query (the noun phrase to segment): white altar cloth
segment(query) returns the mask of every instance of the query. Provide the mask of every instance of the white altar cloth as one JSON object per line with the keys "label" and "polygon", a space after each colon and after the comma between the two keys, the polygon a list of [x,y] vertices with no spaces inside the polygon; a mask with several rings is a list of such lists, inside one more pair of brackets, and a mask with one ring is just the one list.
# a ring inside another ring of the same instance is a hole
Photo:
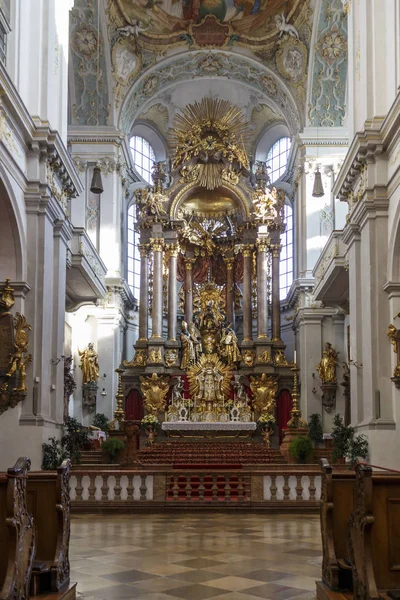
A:
{"label": "white altar cloth", "polygon": [[255,422],[240,422],[236,421],[222,422],[205,422],[207,421],[199,422],[182,421],[178,422],[162,422],[161,429],[165,431],[254,431],[257,426]]}

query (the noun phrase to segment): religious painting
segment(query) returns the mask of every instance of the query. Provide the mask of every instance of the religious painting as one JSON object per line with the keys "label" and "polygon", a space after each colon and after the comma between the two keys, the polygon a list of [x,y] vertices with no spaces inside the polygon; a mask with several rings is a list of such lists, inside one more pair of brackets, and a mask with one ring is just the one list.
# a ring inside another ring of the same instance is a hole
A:
{"label": "religious painting", "polygon": [[293,11],[301,0],[117,0],[118,5],[125,19],[129,24],[139,20],[141,27],[146,27],[149,33],[170,33],[176,31],[186,30],[190,24],[196,24],[202,22],[205,17],[212,14],[220,23],[230,23],[236,34],[264,36],[268,33],[268,29],[276,27],[274,20],[275,16],[282,13],[286,14]]}

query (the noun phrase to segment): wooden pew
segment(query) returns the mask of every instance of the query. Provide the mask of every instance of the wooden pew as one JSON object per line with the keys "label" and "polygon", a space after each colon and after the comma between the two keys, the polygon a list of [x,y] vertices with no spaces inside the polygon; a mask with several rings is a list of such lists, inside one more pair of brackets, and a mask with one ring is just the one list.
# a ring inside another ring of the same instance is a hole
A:
{"label": "wooden pew", "polygon": [[392,592],[400,591],[400,475],[393,472],[374,474],[370,466],[358,462],[356,466],[356,500],[355,509],[349,520],[349,549],[352,566],[354,594],[354,600],[373,600],[386,597],[385,593],[390,591],[394,594],[389,597],[400,597]]}
{"label": "wooden pew", "polygon": [[29,598],[29,589],[32,569],[36,546],[34,520],[27,506],[26,497],[26,491],[27,473],[30,468],[30,458],[20,457],[13,468],[8,469],[7,474],[0,474],[0,600],[25,600]]}
{"label": "wooden pew", "polygon": [[322,470],[322,481],[320,514],[323,555],[322,576],[323,582],[333,590],[347,590],[352,589],[352,582],[351,569],[348,551],[348,522],[355,505],[355,495],[356,479],[354,471],[343,469],[334,471],[326,459],[321,459],[320,463]]}
{"label": "wooden pew", "polygon": [[37,530],[37,550],[32,574],[31,595],[35,595],[45,592],[58,592],[68,587],[70,579],[69,552],[70,526],[70,511],[69,480],[71,465],[71,461],[67,458],[55,472],[43,471],[30,473],[27,484],[27,497],[28,505],[34,517]]}

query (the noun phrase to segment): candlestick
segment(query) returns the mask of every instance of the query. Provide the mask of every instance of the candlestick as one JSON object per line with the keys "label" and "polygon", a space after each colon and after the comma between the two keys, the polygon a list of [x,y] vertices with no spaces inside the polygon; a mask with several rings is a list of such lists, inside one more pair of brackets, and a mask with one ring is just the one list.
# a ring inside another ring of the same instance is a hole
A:
{"label": "candlestick", "polygon": [[291,370],[293,371],[293,375],[294,379],[293,386],[292,398],[293,402],[291,413],[291,419],[288,421],[287,426],[289,428],[297,428],[295,429],[303,428],[307,428],[307,424],[302,418],[302,413],[299,406],[298,380],[297,374],[299,370],[295,364]]}

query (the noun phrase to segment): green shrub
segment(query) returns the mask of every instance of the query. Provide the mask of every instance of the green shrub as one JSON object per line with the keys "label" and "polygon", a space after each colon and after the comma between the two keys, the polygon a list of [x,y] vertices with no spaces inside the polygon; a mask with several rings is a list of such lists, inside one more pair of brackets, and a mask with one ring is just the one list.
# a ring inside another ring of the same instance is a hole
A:
{"label": "green shrub", "polygon": [[118,438],[112,437],[102,443],[101,449],[110,456],[111,461],[113,461],[119,452],[125,448],[125,443]]}
{"label": "green shrub", "polygon": [[79,464],[81,457],[81,450],[85,445],[90,443],[88,435],[88,431],[77,419],[70,417],[65,420],[64,429],[65,433],[61,441],[62,446],[63,446],[68,454],[68,457],[72,459]]}
{"label": "green shrub", "polygon": [[109,420],[104,413],[96,413],[93,420],[93,425],[98,428],[102,431],[107,432]]}
{"label": "green shrub", "polygon": [[309,433],[308,431],[308,436],[314,444],[320,444],[323,440],[323,432],[321,415],[317,413],[310,414],[310,419],[308,423]]}
{"label": "green shrub", "polygon": [[359,434],[352,439],[350,445],[348,455],[352,465],[358,457],[366,459],[368,456],[368,441],[367,437],[363,434]]}
{"label": "green shrub", "polygon": [[352,441],[354,437],[355,431],[354,427],[349,426],[345,426],[343,418],[340,414],[336,414],[333,422],[334,426],[332,432],[333,447],[332,458],[334,462],[337,462],[339,458],[344,458],[349,455],[350,448]]}
{"label": "green shrub", "polygon": [[61,444],[61,440],[54,437],[50,437],[48,442],[42,444],[43,449],[42,470],[56,470],[60,466],[64,459],[69,458],[68,454]]}
{"label": "green shrub", "polygon": [[305,463],[310,460],[313,454],[313,447],[310,438],[306,436],[297,436],[291,443],[289,447],[289,453],[291,457],[299,462]]}

